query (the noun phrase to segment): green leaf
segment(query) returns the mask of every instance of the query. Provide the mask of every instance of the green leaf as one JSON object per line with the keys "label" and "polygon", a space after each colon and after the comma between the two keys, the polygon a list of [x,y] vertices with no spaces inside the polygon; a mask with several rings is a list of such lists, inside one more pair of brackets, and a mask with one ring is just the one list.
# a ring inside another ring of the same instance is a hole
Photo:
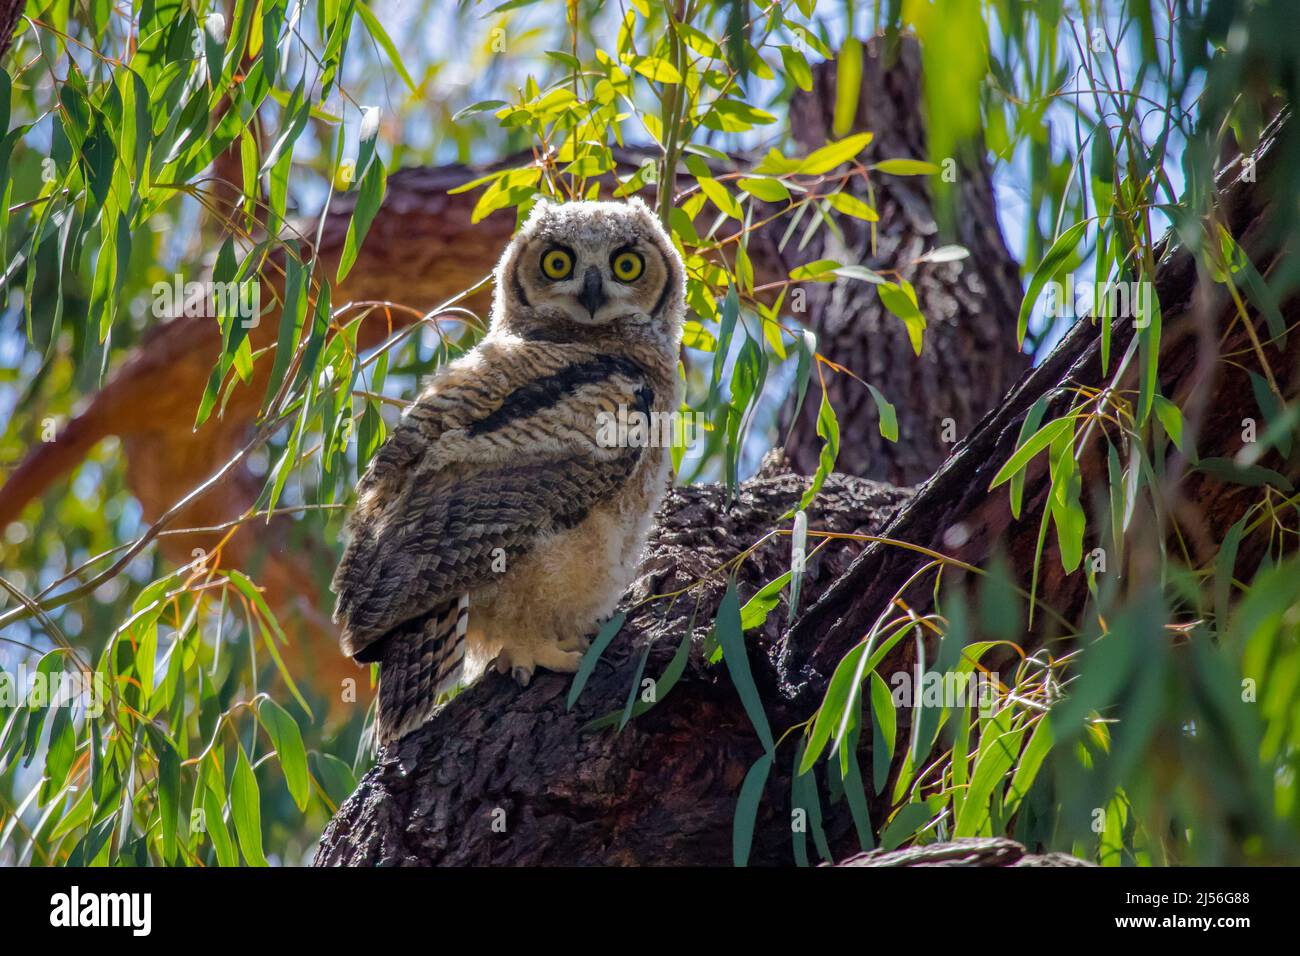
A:
{"label": "green leaf", "polygon": [[1073,254],[1086,229],[1087,222],[1083,221],[1072,226],[1058,237],[1040,262],[1031,279],[1022,302],[1017,322],[1017,341],[1023,345],[1028,326],[1028,322],[1039,294],[1046,283],[1052,279]]}
{"label": "green leaf", "polygon": [[958,837],[978,836],[990,819],[990,800],[995,786],[999,784],[1015,762],[1020,752],[1020,745],[1025,731],[1023,727],[1000,734],[986,743],[982,738],[980,749],[967,794],[955,826],[954,835]]}
{"label": "green leaf", "polygon": [[728,671],[745,710],[767,752],[774,753],[775,746],[759,693],[751,674],[741,621],[740,610],[735,581],[731,579],[721,602],[714,626],[714,633],[718,644],[721,648]]}
{"label": "green leaf", "polygon": [[876,793],[883,793],[887,785],[889,772],[895,749],[897,728],[897,715],[889,689],[883,677],[873,670],[871,674],[871,688],[870,692],[873,732],[873,785]]}
{"label": "green leaf", "polygon": [[[1022,447],[1038,428],[1046,412],[1047,406],[1047,395],[1039,397],[1030,407],[1022,424],[1017,441],[1017,447]],[[1011,480],[1010,493],[1010,508],[1014,518],[1019,519],[1022,505],[1025,474],[1023,470],[1017,469]]]}
{"label": "green leaf", "polygon": [[[833,863],[833,857],[823,829],[820,795],[815,774],[795,774],[791,777],[791,810],[803,810],[806,821],[806,832],[800,832],[791,827],[796,860],[800,866],[808,866],[806,843],[807,832],[811,832],[820,857],[824,862]],[[801,760],[800,748],[796,748],[794,763],[797,768]]]}
{"label": "green leaf", "polygon": [[1213,609],[1215,614],[1216,630],[1221,638],[1228,631],[1230,601],[1237,557],[1249,515],[1241,518],[1230,527],[1216,556],[1213,587]]}
{"label": "green leaf", "polygon": [[841,268],[841,264],[836,260],[830,259],[821,259],[798,266],[790,272],[789,276],[792,281],[808,281],[833,282],[836,277],[836,272]]}
{"label": "green leaf", "polygon": [[741,628],[746,632],[761,626],[774,608],[778,605],[781,592],[791,580],[792,573],[787,571],[766,585],[753,595],[740,610]]}
{"label": "green leaf", "polygon": [[256,778],[242,747],[238,747],[236,764],[230,790],[230,806],[238,840],[245,859],[251,866],[268,866],[263,853],[260,810],[260,794]]}
{"label": "green leaf", "polygon": [[896,409],[875,386],[868,383],[867,386],[877,406],[879,418],[879,426],[880,434],[891,442],[898,442],[898,426]]}
{"label": "green leaf", "polygon": [[653,81],[668,84],[679,84],[683,81],[680,72],[670,61],[661,57],[635,56],[627,57],[626,62],[638,73]]}
{"label": "green leaf", "polygon": [[737,867],[747,866],[751,849],[758,808],[774,757],[770,749],[755,762],[746,775],[742,784],[733,821],[733,864]]}
{"label": "green leaf", "polygon": [[725,187],[715,179],[708,177],[698,177],[697,181],[701,190],[714,204],[721,211],[733,219],[742,220],[744,215],[742,207]]}
{"label": "green leaf", "polygon": [[1259,487],[1270,485],[1289,493],[1294,490],[1292,482],[1284,475],[1272,469],[1257,465],[1243,465],[1232,459],[1219,457],[1200,458],[1195,464],[1195,468],[1219,480],[1248,487]]}
{"label": "green leaf", "polygon": [[310,717],[313,712],[289,672],[277,647],[277,642],[288,645],[288,639],[279,623],[277,618],[266,602],[262,593],[246,575],[232,568],[228,573],[229,579],[236,587],[256,608],[260,619],[271,632],[270,636],[263,632],[263,644],[267,649],[277,667],[278,672],[305,713]]}
{"label": "green leaf", "polygon": [[163,858],[169,863],[175,860],[177,849],[177,839],[180,799],[180,759],[174,748],[161,732],[154,732],[151,737],[158,760],[158,802],[163,838]]}
{"label": "green leaf", "polygon": [[807,773],[820,757],[836,728],[841,724],[845,708],[856,701],[855,675],[859,672],[861,659],[868,649],[864,642],[858,644],[841,659],[832,675],[814,720],[802,761],[798,769],[799,774]]}
{"label": "green leaf", "polygon": [[1137,320],[1141,327],[1138,330],[1139,351],[1141,358],[1137,416],[1139,424],[1145,424],[1153,408],[1155,397],[1159,391],[1158,370],[1162,321],[1160,304],[1157,296],[1153,293],[1148,298],[1151,312],[1150,316],[1138,316]]}
{"label": "green leaf", "polygon": [[417,87],[410,75],[395,45],[373,12],[364,0],[358,0],[354,8],[371,36],[385,52],[391,64],[412,93],[418,93]]}
{"label": "green leaf", "polygon": [[752,130],[755,126],[772,124],[777,120],[772,114],[739,100],[720,98],[709,105],[701,118],[701,122],[704,127],[722,132],[736,133]]}
{"label": "green leaf", "polygon": [[[474,115],[484,112],[495,111],[508,105],[505,100],[484,100],[463,108],[452,115],[452,122],[459,122]],[[465,191],[462,186],[448,192]],[[484,177],[488,179],[492,177]]]}
{"label": "green leaf", "polygon": [[652,645],[648,642],[642,648],[633,677],[617,727],[619,731],[623,730],[634,714],[634,709],[638,702],[638,697],[641,690],[641,682]]}
{"label": "green leaf", "polygon": [[1241,459],[1243,464],[1253,464],[1270,447],[1275,445],[1283,458],[1291,459],[1292,438],[1300,406],[1287,407],[1264,377],[1252,370],[1249,374],[1253,396],[1268,426],[1264,433]]}
{"label": "green leaf", "polygon": [[1041,428],[1027,441],[1020,445],[1014,454],[1000,469],[990,485],[990,491],[1002,484],[1024,468],[1031,459],[1050,445],[1063,434],[1074,427],[1074,417],[1066,417],[1054,420]]}
{"label": "green leaf", "polygon": [[353,266],[362,243],[382,203],[386,187],[386,175],[381,160],[376,156],[365,172],[349,224],[336,276],[337,282],[342,282]]}
{"label": "green leaf", "polygon": [[785,72],[795,85],[805,91],[811,91],[813,86],[812,71],[805,56],[789,45],[782,44],[780,50]]}
{"label": "green leaf", "polygon": [[263,698],[258,705],[257,714],[276,750],[289,792],[300,812],[305,812],[310,794],[310,780],[308,772],[306,753],[301,733],[297,723],[285,709],[269,698]]}
{"label": "green leaf", "polygon": [[682,343],[684,347],[709,352],[716,352],[718,343],[715,337],[699,321],[689,320],[684,325],[683,330]]}
{"label": "green leaf", "polygon": [[[713,59],[722,59],[724,55],[722,48],[702,31],[683,22],[678,23],[676,27],[688,46],[705,57]],[[642,15],[649,15],[644,11]]]}
{"label": "green leaf", "polygon": [[349,765],[335,756],[317,751],[311,751],[310,758],[313,773],[331,801],[337,805],[357,788],[357,779]]}
{"label": "green leaf", "polygon": [[620,630],[626,618],[626,612],[619,611],[603,624],[588,650],[584,656],[574,677],[566,702],[566,709],[571,711],[605,650]]}
{"label": "green leaf", "polygon": [[843,137],[848,133],[855,123],[861,91],[864,56],[862,43],[850,33],[841,46],[836,57],[836,96],[832,118],[832,131],[834,136]]}
{"label": "green leaf", "polygon": [[940,172],[940,166],[927,161],[901,158],[883,160],[874,164],[870,168],[875,171],[892,175],[904,176],[927,175],[933,175]]}
{"label": "green leaf", "polygon": [[298,258],[296,245],[285,252],[285,291],[273,364],[263,403],[264,408],[268,407],[278,391],[291,361],[296,344],[300,338],[309,298],[306,284],[311,277]]}
{"label": "green leaf", "polygon": [[778,179],[749,177],[738,180],[737,185],[745,192],[765,202],[781,202],[790,200],[790,193],[787,187]]}
{"label": "green leaf", "polygon": [[882,832],[880,846],[881,850],[893,850],[912,837],[932,819],[934,814],[927,803],[909,803],[901,808]]}
{"label": "green leaf", "polygon": [[1013,776],[1002,808],[1004,819],[1009,819],[1016,811],[1031,788],[1041,766],[1051,749],[1053,740],[1049,715],[1044,715],[1038,722],[1023,753]]}
{"label": "green leaf", "polygon": [[927,324],[924,316],[918,306],[915,292],[908,280],[901,280],[897,283],[886,281],[881,283],[876,287],[882,303],[893,314],[904,321],[908,333],[910,342],[916,355],[921,355],[923,347],[923,334]]}
{"label": "green leaf", "polygon": [[866,221],[875,222],[879,220],[878,212],[869,205],[851,194],[843,192],[838,192],[825,197],[831,206],[838,212]]}
{"label": "green leaf", "polygon": [[238,865],[238,856],[223,817],[223,809],[219,796],[209,788],[204,786],[201,799],[203,811],[204,828],[214,848],[219,866],[234,867]]}
{"label": "green leaf", "polygon": [[1181,411],[1178,406],[1161,396],[1157,395],[1154,398],[1154,410],[1163,428],[1180,452],[1184,451],[1183,438],[1183,419]]}
{"label": "green leaf", "polygon": [[858,156],[874,138],[872,133],[859,133],[829,144],[813,152],[799,163],[797,169],[799,173],[807,175],[818,175],[828,172]]}
{"label": "green leaf", "polygon": [[1053,522],[1057,530],[1057,536],[1063,568],[1068,574],[1077,569],[1082,559],[1083,536],[1086,529],[1086,516],[1080,503],[1081,478],[1073,453],[1074,432],[1070,429],[1062,433],[1052,444],[1050,455],[1051,488],[1049,502]]}
{"label": "green leaf", "polygon": [[[823,441],[819,456],[819,463],[810,486],[803,494],[798,510],[807,510],[819,492],[827,476],[833,471],[840,445],[840,436],[837,416],[825,389],[823,388],[816,429],[818,435]],[[882,411],[882,424],[885,418]]]}

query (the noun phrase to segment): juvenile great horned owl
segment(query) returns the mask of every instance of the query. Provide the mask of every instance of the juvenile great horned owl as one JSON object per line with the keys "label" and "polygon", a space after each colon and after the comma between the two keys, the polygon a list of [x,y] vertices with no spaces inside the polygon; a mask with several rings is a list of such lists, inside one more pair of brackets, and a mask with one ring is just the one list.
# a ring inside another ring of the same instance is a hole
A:
{"label": "juvenile great horned owl", "polygon": [[357,506],[349,521],[350,540],[333,580],[342,650],[358,662],[380,662],[378,736],[388,743],[424,723],[439,692],[476,678],[491,662],[526,685],[537,666],[566,673],[576,670],[595,627],[612,609],[633,575],[649,521],[669,483],[669,449],[610,442],[609,416],[671,414],[681,406],[677,364],[684,309],[684,267],[662,226],[643,202],[538,203],[497,264],[490,331],[474,350],[439,370],[373,460],[359,484]]}

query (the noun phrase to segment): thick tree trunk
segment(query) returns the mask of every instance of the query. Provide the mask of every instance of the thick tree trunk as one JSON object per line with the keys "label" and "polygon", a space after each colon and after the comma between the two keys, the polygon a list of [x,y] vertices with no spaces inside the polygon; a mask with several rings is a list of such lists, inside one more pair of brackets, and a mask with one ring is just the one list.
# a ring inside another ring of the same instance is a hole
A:
{"label": "thick tree trunk", "polygon": [[[928,156],[923,117],[920,50],[914,38],[902,38],[891,65],[886,40],[878,36],[865,43],[863,76],[854,129],[874,133],[863,162],[900,158],[932,160],[953,177],[954,238],[942,239],[926,178],[872,173],[872,193],[860,177],[853,180],[849,190],[874,206],[881,219],[874,225],[845,217],[838,219],[844,242],[829,231],[821,232],[804,252],[810,258],[830,258],[879,270],[896,270],[915,287],[919,306],[928,321],[923,354],[916,357],[902,320],[887,312],[875,291],[855,278],[809,287],[806,318],[822,354],[879,388],[897,408],[899,440],[892,443],[879,434],[875,404],[867,388],[846,375],[826,374],[827,390],[845,436],[836,467],[843,472],[909,486],[929,478],[985,413],[995,406],[1028,365],[1012,334],[1022,296],[1018,266],[1006,248],[999,228],[988,165],[979,149],[957,158]],[[833,137],[832,122],[836,102],[835,63],[816,66],[812,91],[797,94],[790,111],[792,134],[805,149],[812,150]],[[807,401],[785,450],[798,472],[815,472],[822,445],[816,431],[817,402]],[[953,262],[912,264],[925,253],[952,241],[968,249],[971,257]],[[788,428],[791,404],[782,422]]]}
{"label": "thick tree trunk", "polygon": [[[640,647],[650,646],[645,675],[660,675],[690,623],[694,602],[637,604],[649,594],[677,591],[759,538],[797,497],[801,480],[777,476],[749,481],[736,508],[726,509],[721,490],[708,486],[677,490],[665,507],[641,577],[625,601],[635,608],[572,714],[564,707],[569,678],[548,674],[521,693],[507,679],[491,676],[450,702],[426,726],[383,754],[323,834],[317,864],[596,863],[727,863],[737,792],[761,747],[730,680],[700,659],[701,623],[711,621],[724,586],[716,576],[700,589],[691,662],[679,684],[658,705],[623,728],[583,732],[584,722],[622,707],[637,684]],[[979,564],[1002,546],[1023,580],[1027,577],[1048,483],[1040,462],[1027,472],[1022,519],[1012,520],[1005,490],[987,491],[993,473],[1013,452],[1023,417],[1035,399],[1049,396],[1049,414],[1060,412],[1076,386],[1104,388],[1098,327],[1083,319],[914,496],[857,479],[833,476],[809,523],[820,530],[877,529],[891,506],[899,505],[881,534]],[[885,608],[919,563],[914,552],[872,542],[829,590],[817,587],[834,565],[819,567],[806,592],[823,595],[787,635],[780,635],[781,607],[751,639],[750,662],[767,717],[776,735],[809,716],[833,666]],[[1202,456],[1232,457],[1242,446],[1241,418],[1258,414],[1243,374],[1216,355],[1244,348],[1249,336],[1213,287],[1201,281],[1189,252],[1174,248],[1164,254],[1155,281],[1164,318],[1160,368],[1163,393],[1186,405]],[[772,865],[791,861],[789,814],[793,745],[782,742],[760,806],[751,860]],[[1268,207],[1239,166],[1221,178],[1223,221],[1265,274],[1278,251],[1268,243]],[[1241,489],[1196,472],[1180,482],[1181,500],[1199,511],[1204,526],[1192,530],[1197,560],[1208,559],[1249,498]],[[1049,547],[1041,590],[1066,617],[1077,620],[1087,594],[1083,572],[1067,576]],[[786,568],[786,549],[769,540],[740,570],[742,600]],[[1266,345],[1284,395],[1294,395],[1300,385],[1300,336],[1292,334],[1286,347]],[[850,856],[855,841],[843,802],[823,809],[826,835],[836,859]],[[1275,174],[1277,123],[1263,138],[1253,166],[1263,181]],[[1121,357],[1135,333],[1131,320],[1114,322],[1113,357]],[[1300,464],[1272,457],[1262,462],[1296,480]],[[931,581],[907,596],[914,609],[928,606]],[[1287,325],[1300,321],[1300,298],[1281,304]],[[1258,560],[1260,544],[1246,540],[1238,568]],[[1096,476],[1098,464],[1094,452],[1084,456],[1085,475]],[[1182,463],[1172,455],[1166,466],[1176,476]],[[872,803],[876,824],[883,807]]]}
{"label": "thick tree trunk", "polygon": [[13,34],[21,17],[25,4],[25,0],[0,0],[0,58],[7,52],[12,41]]}
{"label": "thick tree trunk", "polygon": [[[1026,471],[1021,518],[1012,516],[1006,487],[988,492],[993,477],[1014,451],[1025,415],[1039,397],[1050,397],[1045,422],[1063,413],[1075,398],[1074,388],[1105,388],[1137,331],[1132,318],[1113,321],[1110,374],[1102,373],[1100,328],[1089,319],[1079,320],[1042,364],[1031,371],[882,532],[883,536],[934,549],[969,564],[982,565],[1000,548],[1007,554],[1017,580],[1030,581],[1040,521],[1051,484],[1044,455],[1037,456]],[[1244,448],[1243,419],[1265,420],[1256,404],[1247,370],[1253,363],[1252,336],[1223,287],[1206,281],[1186,248],[1168,245],[1156,271],[1155,292],[1161,306],[1160,391],[1185,410],[1188,434],[1201,459],[1231,460]],[[922,562],[914,552],[874,543],[796,624],[783,644],[781,670],[785,693],[808,702],[819,693],[830,670]],[[1196,567],[1212,561],[1227,530],[1257,497],[1257,490],[1192,469],[1179,454],[1168,461],[1166,510],[1178,515]],[[1267,202],[1269,180],[1280,175],[1276,144],[1286,118],[1280,118],[1265,132],[1251,164],[1235,163],[1220,177],[1220,219],[1265,276],[1279,256]],[[1038,589],[1065,618],[1076,621],[1089,595],[1084,573],[1064,574],[1054,541],[1049,534]],[[1271,340],[1260,316],[1252,311],[1251,320],[1283,396],[1289,400],[1300,391],[1300,336],[1293,332],[1284,343]],[[1109,488],[1104,446],[1096,440],[1086,447],[1080,463],[1084,489]],[[1300,458],[1271,451],[1258,463],[1294,482],[1300,479]],[[1242,542],[1237,567],[1247,571],[1257,565],[1266,541],[1259,535]],[[1300,296],[1280,304],[1288,328],[1300,321]],[[1138,360],[1114,388],[1136,394]],[[914,609],[927,607],[931,580],[913,588]],[[1089,539],[1083,552],[1108,544],[1108,540]],[[1220,355],[1241,354],[1241,361],[1220,362]]]}

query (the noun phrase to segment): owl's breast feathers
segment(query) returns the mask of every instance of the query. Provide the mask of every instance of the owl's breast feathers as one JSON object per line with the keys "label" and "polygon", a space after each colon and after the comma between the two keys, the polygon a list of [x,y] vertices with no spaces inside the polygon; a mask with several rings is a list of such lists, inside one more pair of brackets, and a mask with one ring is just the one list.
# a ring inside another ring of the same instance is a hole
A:
{"label": "owl's breast feathers", "polygon": [[350,539],[333,581],[343,651],[361,661],[380,659],[385,635],[406,622],[437,612],[493,578],[495,561],[524,555],[540,537],[578,525],[596,505],[616,498],[645,455],[662,456],[662,449],[605,446],[598,439],[600,417],[626,410],[663,410],[675,402],[675,357],[605,353],[595,348],[488,338],[471,354],[443,368],[375,457],[359,485],[357,507],[349,522]]}

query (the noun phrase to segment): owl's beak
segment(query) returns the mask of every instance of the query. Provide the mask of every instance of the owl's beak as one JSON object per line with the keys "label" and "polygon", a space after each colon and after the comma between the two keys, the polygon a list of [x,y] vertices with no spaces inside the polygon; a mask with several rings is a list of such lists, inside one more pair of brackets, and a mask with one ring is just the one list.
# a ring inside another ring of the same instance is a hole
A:
{"label": "owl's beak", "polygon": [[598,309],[607,301],[603,289],[603,280],[598,268],[590,267],[585,274],[582,289],[577,298],[593,317]]}

